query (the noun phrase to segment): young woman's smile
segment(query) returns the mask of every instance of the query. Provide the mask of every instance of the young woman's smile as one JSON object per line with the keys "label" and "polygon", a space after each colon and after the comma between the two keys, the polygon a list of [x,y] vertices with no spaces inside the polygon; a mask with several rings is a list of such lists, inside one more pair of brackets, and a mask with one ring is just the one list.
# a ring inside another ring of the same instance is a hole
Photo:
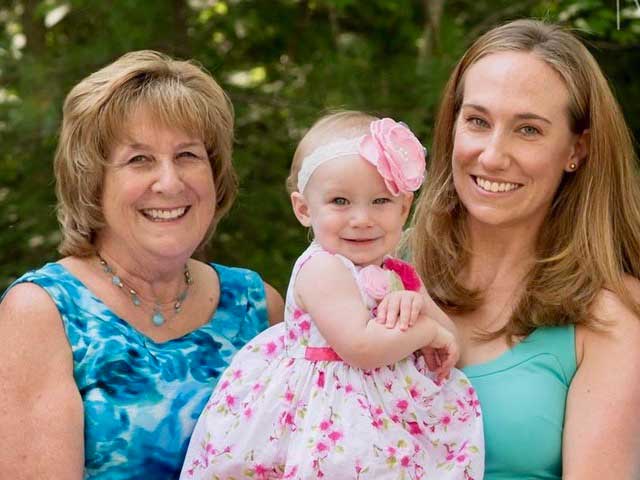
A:
{"label": "young woman's smile", "polygon": [[582,137],[572,133],[569,127],[569,93],[562,79],[556,72],[533,54],[518,52],[493,53],[477,61],[465,74],[462,105],[456,121],[452,161],[454,183],[460,199],[468,211],[471,224],[486,224],[494,226],[508,226],[523,225],[537,229],[547,212],[565,171],[569,171],[572,162],[577,162],[583,145]]}

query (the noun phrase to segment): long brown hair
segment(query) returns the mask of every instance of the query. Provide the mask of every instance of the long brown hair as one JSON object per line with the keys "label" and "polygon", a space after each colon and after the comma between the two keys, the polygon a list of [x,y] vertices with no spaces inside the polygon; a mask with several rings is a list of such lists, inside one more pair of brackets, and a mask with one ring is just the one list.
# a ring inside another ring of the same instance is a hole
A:
{"label": "long brown hair", "polygon": [[490,333],[489,337],[526,335],[539,326],[574,324],[597,325],[589,312],[597,293],[604,288],[614,291],[629,307],[639,313],[640,307],[633,303],[624,285],[624,274],[640,277],[640,179],[636,171],[637,163],[631,136],[618,104],[597,62],[577,37],[559,26],[533,20],[517,20],[491,30],[475,41],[456,66],[445,88],[435,127],[434,145],[425,185],[417,202],[409,243],[414,261],[434,299],[450,311],[472,311],[482,302],[482,292],[469,289],[460,283],[460,274],[468,264],[472,249],[466,229],[466,211],[454,189],[451,167],[455,124],[463,98],[465,72],[478,60],[493,53],[508,51],[528,52],[545,62],[563,78],[570,96],[569,112],[570,126],[574,134],[590,129],[590,140],[586,159],[577,171],[565,174],[537,238],[535,263],[527,277],[519,300],[508,323],[498,331]]}

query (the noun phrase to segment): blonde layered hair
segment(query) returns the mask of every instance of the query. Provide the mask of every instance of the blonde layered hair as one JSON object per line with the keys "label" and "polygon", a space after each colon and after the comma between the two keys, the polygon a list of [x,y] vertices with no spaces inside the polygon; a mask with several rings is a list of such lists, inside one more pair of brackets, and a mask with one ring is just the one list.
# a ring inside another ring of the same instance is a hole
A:
{"label": "blonde layered hair", "polygon": [[604,288],[614,291],[629,307],[638,312],[638,305],[632,302],[624,283],[625,274],[640,278],[640,184],[632,139],[618,104],[598,64],[582,43],[572,34],[558,26],[532,20],[518,20],[493,29],[482,36],[469,48],[455,68],[445,88],[434,131],[434,146],[427,177],[413,216],[409,245],[416,265],[429,291],[439,304],[453,312],[472,311],[482,303],[482,292],[466,288],[460,282],[460,276],[468,264],[472,250],[466,228],[466,211],[458,197],[453,184],[451,163],[455,125],[463,98],[465,73],[478,60],[493,53],[511,51],[531,53],[555,70],[566,83],[570,99],[568,114],[572,131],[578,134],[589,128],[590,139],[586,158],[577,171],[565,174],[537,238],[535,263],[529,273],[509,322],[499,331],[489,333],[488,337],[526,335],[537,327],[576,324],[596,325],[589,311],[597,294]]}
{"label": "blonde layered hair", "polygon": [[58,203],[57,211],[63,237],[59,250],[62,255],[85,256],[95,253],[95,236],[104,226],[101,199],[106,160],[112,147],[127,135],[128,121],[138,109],[146,109],[159,125],[182,130],[203,140],[211,164],[216,193],[216,213],[201,246],[209,240],[220,218],[229,210],[237,192],[237,178],[231,162],[233,138],[233,108],[226,94],[209,74],[192,62],[174,60],[167,56],[153,51],[130,52],[79,82],[67,96],[63,109],[63,120],[54,165]]}
{"label": "blonde layered hair", "polygon": [[297,191],[298,175],[305,157],[322,144],[334,141],[341,138],[351,138],[368,132],[369,124],[379,118],[360,111],[341,110],[339,111],[334,111],[325,115],[316,121],[303,137],[299,143],[294,154],[289,175],[286,180],[286,187],[288,192],[292,193]]}

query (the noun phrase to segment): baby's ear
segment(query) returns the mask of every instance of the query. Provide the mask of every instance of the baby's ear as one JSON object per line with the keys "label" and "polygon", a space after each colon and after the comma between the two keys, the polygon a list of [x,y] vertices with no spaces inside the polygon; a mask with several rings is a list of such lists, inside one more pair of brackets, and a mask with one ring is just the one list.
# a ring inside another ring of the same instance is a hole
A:
{"label": "baby's ear", "polygon": [[400,195],[403,195],[402,202],[402,208],[403,222],[404,224],[407,220],[411,207],[414,196],[413,192],[407,192]]}
{"label": "baby's ear", "polygon": [[306,227],[310,227],[311,225],[310,211],[309,206],[306,200],[302,194],[296,191],[292,193],[290,197],[293,210],[296,217],[301,224]]}

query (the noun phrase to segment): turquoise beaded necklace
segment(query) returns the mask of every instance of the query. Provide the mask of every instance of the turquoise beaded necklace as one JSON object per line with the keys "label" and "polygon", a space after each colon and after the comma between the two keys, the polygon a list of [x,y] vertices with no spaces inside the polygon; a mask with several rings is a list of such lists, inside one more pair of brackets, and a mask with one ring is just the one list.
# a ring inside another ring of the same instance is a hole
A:
{"label": "turquoise beaded necklace", "polygon": [[[138,307],[142,307],[143,303],[137,292],[123,281],[115,272],[111,266],[106,261],[98,252],[97,256],[104,272],[111,276],[111,283],[128,294],[134,306]],[[184,302],[187,298],[190,287],[194,281],[186,263],[184,269],[185,288],[173,301],[173,314],[171,318],[176,316],[181,310]],[[158,327],[162,326],[168,319],[163,313],[161,305],[156,298],[153,305],[152,310],[151,322]]]}

